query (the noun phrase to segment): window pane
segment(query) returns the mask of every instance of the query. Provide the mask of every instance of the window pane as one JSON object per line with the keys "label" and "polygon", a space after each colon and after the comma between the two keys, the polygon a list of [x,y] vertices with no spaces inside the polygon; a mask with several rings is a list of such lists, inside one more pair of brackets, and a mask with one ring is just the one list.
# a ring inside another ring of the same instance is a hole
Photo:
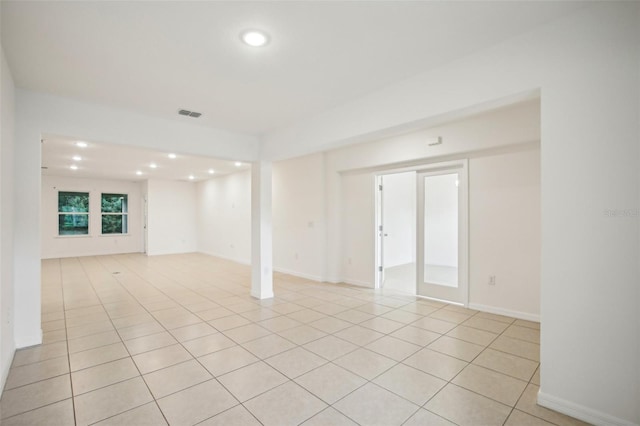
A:
{"label": "window pane", "polygon": [[88,214],[59,214],[59,235],[88,235],[88,221],[89,217]]}
{"label": "window pane", "polygon": [[127,194],[102,194],[101,201],[101,209],[102,213],[126,213],[128,205]]}
{"label": "window pane", "polygon": [[102,234],[127,234],[127,215],[102,215]]}
{"label": "window pane", "polygon": [[89,193],[83,192],[58,192],[58,200],[59,212],[89,212]]}

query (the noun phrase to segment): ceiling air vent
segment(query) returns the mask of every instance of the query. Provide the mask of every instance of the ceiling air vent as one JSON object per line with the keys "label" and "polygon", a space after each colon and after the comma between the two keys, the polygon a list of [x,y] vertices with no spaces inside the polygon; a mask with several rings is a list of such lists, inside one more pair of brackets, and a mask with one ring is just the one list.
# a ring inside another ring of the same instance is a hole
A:
{"label": "ceiling air vent", "polygon": [[182,109],[178,111],[179,115],[187,116],[191,117],[196,118],[200,117],[202,114],[198,112],[189,111],[184,109]]}

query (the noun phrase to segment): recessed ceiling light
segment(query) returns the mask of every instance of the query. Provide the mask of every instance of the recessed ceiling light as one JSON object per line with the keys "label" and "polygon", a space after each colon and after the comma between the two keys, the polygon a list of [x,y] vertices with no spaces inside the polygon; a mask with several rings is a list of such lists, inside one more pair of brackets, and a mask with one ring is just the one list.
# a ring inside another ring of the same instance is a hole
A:
{"label": "recessed ceiling light", "polygon": [[193,175],[189,175],[188,179],[189,178],[191,180],[195,179],[195,176]]}
{"label": "recessed ceiling light", "polygon": [[235,166],[238,167],[242,166],[242,162],[235,162]]}
{"label": "recessed ceiling light", "polygon": [[158,167],[157,164],[153,163],[152,163],[148,166],[153,169],[154,169]]}
{"label": "recessed ceiling light", "polygon": [[213,169],[209,169],[208,172],[210,174],[214,174],[215,172],[215,170]]}
{"label": "recessed ceiling light", "polygon": [[136,175],[142,175],[143,174],[142,171],[138,171],[140,170],[136,171]]}
{"label": "recessed ceiling light", "polygon": [[76,143],[76,147],[77,146],[81,148],[83,148],[87,147],[87,143],[83,141],[77,141]]}
{"label": "recessed ceiling light", "polygon": [[175,159],[177,157],[176,154],[172,153],[169,153],[168,156],[168,158],[173,159]]}
{"label": "recessed ceiling light", "polygon": [[264,46],[268,43],[269,39],[267,34],[261,31],[255,30],[248,30],[241,33],[241,40],[246,44],[253,47],[260,47]]}
{"label": "recessed ceiling light", "polygon": [[71,158],[75,161],[81,161],[82,159],[82,157],[77,155],[76,155]]}
{"label": "recessed ceiling light", "polygon": [[78,166],[74,164],[70,166],[70,169],[75,170],[79,169],[78,168]]}

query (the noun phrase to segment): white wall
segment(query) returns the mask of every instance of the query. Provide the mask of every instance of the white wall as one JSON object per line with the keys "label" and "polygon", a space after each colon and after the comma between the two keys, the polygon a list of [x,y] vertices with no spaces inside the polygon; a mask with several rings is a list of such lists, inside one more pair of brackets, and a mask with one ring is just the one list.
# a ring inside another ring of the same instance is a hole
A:
{"label": "white wall", "polygon": [[[635,218],[603,215],[605,210],[639,209],[638,185],[640,169],[638,112],[638,67],[640,20],[638,2],[597,2],[555,22],[449,64],[386,88],[267,136],[263,152],[266,157],[275,158],[298,155],[349,143],[447,116],[452,113],[485,106],[503,98],[536,90],[541,90],[542,132],[541,142],[542,280],[541,389],[539,402],[597,424],[640,424],[640,385],[637,372],[640,355],[640,311],[638,307],[639,258],[640,254],[639,221]],[[340,264],[340,205],[334,205],[329,219],[328,252],[332,257],[328,264]],[[328,189],[339,191],[334,178]],[[594,306],[599,306],[599,315],[593,315]]]}
{"label": "white wall", "polygon": [[251,255],[251,171],[245,171],[222,176],[197,183],[197,249],[201,252],[247,264],[250,263]]}
{"label": "white wall", "polygon": [[[286,158],[371,139],[401,129],[418,126],[508,98],[540,89],[542,96],[541,178],[542,232],[542,365],[540,402],[598,424],[640,423],[640,387],[637,364],[640,357],[640,316],[638,292],[640,247],[638,218],[604,215],[605,210],[639,209],[640,182],[638,43],[640,28],[639,5],[634,2],[598,2],[546,26],[379,91],[266,136],[262,159]],[[20,345],[40,342],[39,251],[39,214],[31,207],[38,204],[40,191],[39,134],[49,132],[107,141],[134,128],[136,135],[120,142],[137,145],[136,136],[142,137],[147,145],[174,151],[186,140],[173,131],[165,135],[163,127],[139,122],[126,111],[88,107],[81,103],[51,102],[52,97],[17,93],[16,111],[15,180],[21,184],[15,196],[14,239],[15,279],[22,284],[15,288],[16,342]],[[342,261],[341,232],[343,207],[339,171],[346,170],[344,158],[327,158],[326,176],[327,204],[327,277],[337,279]],[[364,167],[460,152],[448,144],[432,150],[422,146],[417,151],[402,151],[414,142],[400,140],[397,145],[366,157],[366,161],[347,160]],[[216,156],[236,152],[234,143],[216,143],[214,148],[205,149],[207,137],[189,145],[193,153]],[[494,134],[494,142],[505,135]]]}
{"label": "white wall", "polygon": [[[369,174],[354,174],[341,177],[342,198],[340,204],[343,208],[341,213],[342,241],[341,247],[342,251],[340,277],[336,280],[351,284],[372,287],[375,262],[372,250],[375,245],[375,218],[374,214],[375,204],[375,181],[373,176]],[[335,202],[331,198],[328,203]]]}
{"label": "white wall", "polygon": [[0,393],[4,386],[15,350],[14,331],[14,308],[13,241],[13,207],[14,185],[13,174],[14,130],[14,83],[3,52],[0,47],[1,61],[0,76],[1,80],[0,89],[0,210]]}
{"label": "white wall", "polygon": [[273,234],[274,270],[290,273],[320,281],[324,279],[326,240],[324,158],[324,154],[315,154],[294,159],[273,163]]}
{"label": "white wall", "polygon": [[[469,161],[469,224],[470,267],[469,302],[472,307],[493,312],[534,320],[539,319],[540,307],[540,151],[534,144],[521,145],[521,151],[472,157]],[[343,230],[342,236],[343,257],[343,276],[345,282],[373,287],[375,276],[374,190],[372,173],[366,172],[358,174],[350,173],[342,176]],[[448,257],[431,259],[436,264],[454,263]],[[496,275],[496,286],[488,286],[489,275]]]}
{"label": "white wall", "polygon": [[[139,252],[143,251],[143,240],[144,236],[142,223],[143,203],[140,183],[118,180],[105,180],[50,176],[42,176],[41,215],[41,242],[42,258],[53,258]],[[58,236],[58,191],[90,192],[90,211],[89,236]],[[102,193],[117,193],[128,194],[128,235],[101,235],[101,209],[100,198]]]}
{"label": "white wall", "polygon": [[184,182],[154,179],[148,179],[147,184],[147,255],[156,255],[193,252],[197,251],[198,231],[196,223],[196,184],[191,182]]}
{"label": "white wall", "polygon": [[[445,125],[396,137],[384,139],[374,142],[327,152],[327,180],[330,190],[327,205],[331,208],[329,234],[337,239],[328,251],[333,259],[333,249],[340,251],[337,258],[342,268],[336,272],[336,281],[344,280],[351,283],[374,287],[375,255],[373,176],[376,170],[395,169],[401,166],[423,164],[470,156],[487,155],[502,150],[509,151],[515,149],[537,149],[538,143],[530,143],[539,137],[539,102],[527,102],[510,108],[495,111]],[[434,147],[428,147],[426,142],[435,136],[441,136],[444,144]],[[442,155],[429,158],[429,148],[436,148]],[[334,225],[339,222],[339,229]]]}
{"label": "white wall", "polygon": [[[17,348],[41,343],[42,339],[40,324],[40,218],[39,207],[41,190],[40,185],[40,142],[42,134],[55,134],[100,142],[121,144],[154,149],[235,160],[250,161],[257,159],[259,152],[258,141],[256,137],[206,127],[175,120],[167,120],[131,111],[39,93],[16,89],[16,138],[14,164],[20,164],[14,170],[14,180],[19,183],[20,190],[15,192],[14,217],[14,272],[16,281],[22,284],[15,288],[15,332]],[[178,245],[170,248],[186,249],[188,241],[183,242],[181,237]],[[162,235],[155,240],[162,246]]]}
{"label": "white wall", "polygon": [[[469,230],[471,254],[470,259],[470,303],[471,307],[502,314],[519,316],[536,320],[540,312],[541,231],[540,198],[540,151],[536,150],[475,158],[469,161]],[[492,286],[488,284],[490,275],[496,276],[496,284]]]}
{"label": "white wall", "polygon": [[415,262],[416,252],[416,175],[413,171],[386,175],[382,177],[383,193],[383,219],[384,245],[384,267],[386,268]]}

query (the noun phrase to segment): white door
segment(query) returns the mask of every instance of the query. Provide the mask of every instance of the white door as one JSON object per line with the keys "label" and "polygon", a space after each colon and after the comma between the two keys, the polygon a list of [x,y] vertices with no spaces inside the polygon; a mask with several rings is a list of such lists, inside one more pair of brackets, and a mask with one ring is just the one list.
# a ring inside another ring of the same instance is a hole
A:
{"label": "white door", "polygon": [[417,200],[418,208],[417,231],[417,294],[423,296],[466,305],[468,301],[468,211],[467,176],[466,162],[460,162],[449,167],[419,172],[417,178]]}

